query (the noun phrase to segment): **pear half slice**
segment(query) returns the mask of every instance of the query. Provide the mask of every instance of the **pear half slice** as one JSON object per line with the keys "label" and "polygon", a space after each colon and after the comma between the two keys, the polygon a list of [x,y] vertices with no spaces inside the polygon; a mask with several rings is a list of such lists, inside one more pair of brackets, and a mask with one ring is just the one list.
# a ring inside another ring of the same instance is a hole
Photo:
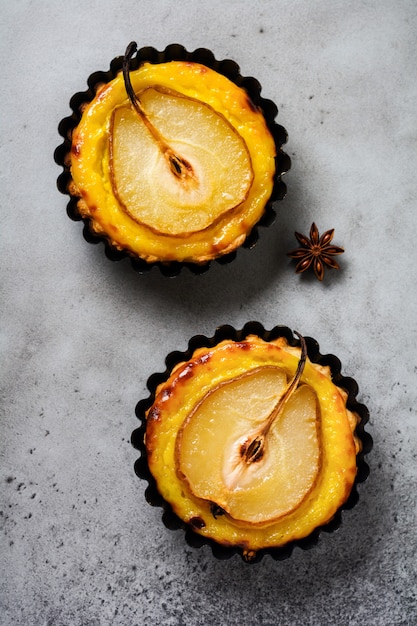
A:
{"label": "pear half slice", "polygon": [[272,522],[294,511],[303,501],[314,486],[319,473],[321,462],[321,449],[319,433],[320,416],[317,398],[313,389],[305,384],[296,389],[268,431],[262,455],[255,462],[246,463],[244,453],[253,436],[267,419],[287,385],[286,373],[279,367],[263,366],[237,378],[222,384],[208,393],[189,415],[178,434],[176,444],[177,472],[187,485],[194,496],[213,502],[235,520],[256,525]]}
{"label": "pear half slice", "polygon": [[[141,107],[141,116],[130,106],[122,106],[115,109],[112,115],[110,133],[110,167],[113,190],[119,201],[133,219],[159,233],[174,236],[183,236],[204,230],[226,213],[232,211],[244,202],[247,197],[253,181],[253,171],[250,157],[245,141],[223,115],[204,103],[182,94],[157,87],[150,87],[137,94]],[[187,167],[177,167],[178,162]]]}

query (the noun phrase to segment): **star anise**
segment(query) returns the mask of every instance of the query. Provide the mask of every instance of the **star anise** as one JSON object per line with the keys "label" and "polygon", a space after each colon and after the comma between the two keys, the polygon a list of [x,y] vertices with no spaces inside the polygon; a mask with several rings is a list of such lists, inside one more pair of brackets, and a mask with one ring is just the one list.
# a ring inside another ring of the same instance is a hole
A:
{"label": "star anise", "polygon": [[296,273],[301,273],[307,270],[311,265],[317,278],[322,282],[324,275],[325,266],[334,269],[340,269],[339,265],[332,257],[344,252],[343,248],[331,244],[334,234],[334,229],[329,230],[320,236],[316,224],[312,223],[310,230],[310,238],[302,234],[295,232],[296,237],[301,246],[288,253],[287,256],[297,260]]}

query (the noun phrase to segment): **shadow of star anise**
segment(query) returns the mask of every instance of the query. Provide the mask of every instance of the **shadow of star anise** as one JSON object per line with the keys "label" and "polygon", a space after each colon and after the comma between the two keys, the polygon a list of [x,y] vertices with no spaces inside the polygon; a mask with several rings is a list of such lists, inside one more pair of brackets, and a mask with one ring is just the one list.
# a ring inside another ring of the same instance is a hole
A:
{"label": "shadow of star anise", "polygon": [[300,233],[295,232],[296,237],[301,246],[288,253],[287,256],[298,261],[295,269],[297,273],[301,273],[312,267],[317,278],[322,281],[324,276],[325,266],[334,269],[340,269],[339,265],[332,257],[344,252],[343,248],[331,244],[334,234],[334,228],[325,232],[320,236],[316,224],[312,223],[310,230],[310,238]]}

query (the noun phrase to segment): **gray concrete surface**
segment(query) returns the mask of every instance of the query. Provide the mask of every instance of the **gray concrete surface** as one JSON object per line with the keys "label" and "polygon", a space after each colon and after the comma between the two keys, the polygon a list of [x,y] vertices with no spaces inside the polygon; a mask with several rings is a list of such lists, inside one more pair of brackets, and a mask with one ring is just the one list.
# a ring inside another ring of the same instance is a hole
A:
{"label": "gray concrete surface", "polygon": [[[416,68],[417,6],[412,0],[230,1],[91,1],[1,0],[1,192],[2,354],[0,623],[4,626],[188,625],[321,625],[411,626],[417,622],[416,577],[416,443],[417,301]],[[212,334],[218,324],[229,323],[237,327],[254,318],[269,328],[283,323],[317,339],[323,351],[338,354],[345,374],[358,379],[361,400],[369,407],[374,448],[369,458],[371,477],[361,486],[359,505],[345,515],[340,531],[322,536],[317,548],[307,552],[297,549],[290,560],[276,563],[269,557],[250,567],[237,558],[216,562],[208,549],[194,550],[185,545],[182,533],[168,531],[162,524],[160,511],[145,504],[143,483],[132,472],[136,454],[128,441],[136,423],[134,404],[146,394],[146,381],[151,372],[163,370],[166,353],[186,347],[189,337],[198,333]],[[60,140],[56,126],[68,113],[71,94],[84,89],[90,72],[106,68],[131,40],[160,49],[175,41],[189,48],[210,47],[217,57],[237,60],[244,75],[258,77],[265,96],[277,102],[280,121],[289,131],[287,150],[293,161],[286,200],[277,206],[277,218],[252,251],[242,250],[233,265],[212,267],[203,277],[185,272],[172,281],[155,272],[143,277],[135,274],[127,263],[112,264],[105,258],[101,245],[93,247],[82,240],[81,226],[67,219],[66,200],[56,189],[57,168],[52,155]],[[335,243],[345,247],[340,273],[328,271],[324,283],[296,276],[286,252],[295,246],[294,230],[306,232],[314,219],[320,230],[335,228]]]}

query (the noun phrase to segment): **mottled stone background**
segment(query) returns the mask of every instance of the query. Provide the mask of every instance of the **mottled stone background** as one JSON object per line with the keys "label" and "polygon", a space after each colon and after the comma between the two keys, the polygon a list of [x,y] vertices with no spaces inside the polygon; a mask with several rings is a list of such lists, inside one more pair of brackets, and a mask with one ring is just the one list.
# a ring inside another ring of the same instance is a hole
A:
{"label": "mottled stone background", "polygon": [[[414,0],[306,0],[210,1],[1,0],[1,312],[2,354],[0,623],[4,626],[188,625],[330,625],[403,626],[417,623],[416,576],[416,450],[417,297],[416,74],[417,6]],[[322,350],[340,356],[344,373],[359,380],[360,400],[369,407],[374,448],[369,458],[371,477],[361,486],[359,505],[344,515],[343,525],[336,533],[323,535],[317,547],[308,552],[296,548],[290,561],[276,562],[269,557],[250,567],[236,557],[222,563],[214,559],[209,549],[193,550],[185,544],[182,532],[171,532],[162,525],[161,512],[144,502],[145,485],[133,473],[136,452],[129,443],[135,425],[134,404],[146,394],[146,381],[151,372],[163,370],[167,352],[185,349],[190,335],[213,333],[218,324],[229,323],[237,327],[254,318],[269,328],[282,323],[318,339]],[[277,220],[252,251],[241,250],[231,266],[214,265],[206,275],[194,276],[187,271],[171,280],[154,271],[144,277],[135,274],[128,263],[113,264],[104,257],[102,246],[89,246],[82,238],[80,225],[67,219],[65,198],[55,188],[60,169],[53,160],[59,121],[70,113],[69,98],[85,88],[88,74],[107,67],[131,40],[160,49],[175,41],[189,48],[210,47],[218,58],[234,58],[245,75],[258,77],[265,97],[277,102],[280,122],[289,132],[288,152],[292,159],[287,198],[277,206]],[[335,243],[345,247],[341,272],[328,272],[323,283],[297,275],[285,252],[296,246],[293,231],[307,231],[313,219],[321,230],[335,227]]]}

